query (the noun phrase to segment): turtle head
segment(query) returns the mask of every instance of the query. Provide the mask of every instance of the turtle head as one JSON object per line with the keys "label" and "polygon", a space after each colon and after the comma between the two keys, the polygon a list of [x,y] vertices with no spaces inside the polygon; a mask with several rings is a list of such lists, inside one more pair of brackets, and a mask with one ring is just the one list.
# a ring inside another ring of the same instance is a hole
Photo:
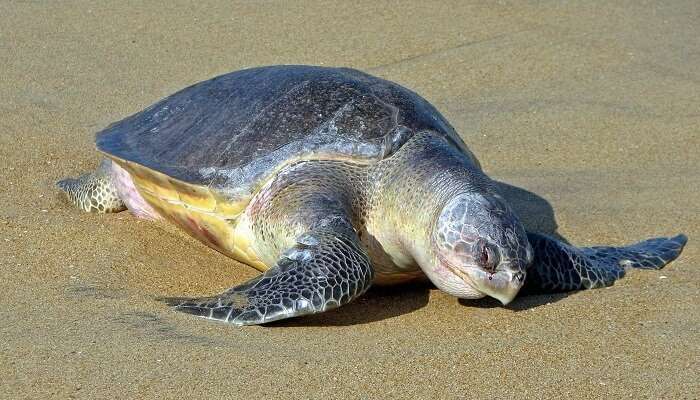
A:
{"label": "turtle head", "polygon": [[524,283],[527,268],[532,260],[533,252],[524,229],[517,218],[500,196],[492,194],[468,193],[457,195],[449,200],[438,215],[432,235],[433,264],[423,268],[430,279],[438,288],[457,297],[474,299],[491,296],[506,304],[512,301]]}

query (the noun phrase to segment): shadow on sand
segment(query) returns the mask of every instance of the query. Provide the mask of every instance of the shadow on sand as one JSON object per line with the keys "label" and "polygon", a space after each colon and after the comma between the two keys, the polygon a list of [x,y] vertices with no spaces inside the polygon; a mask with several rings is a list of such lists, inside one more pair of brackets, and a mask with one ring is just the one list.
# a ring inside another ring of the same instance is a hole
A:
{"label": "shadow on sand", "polygon": [[410,313],[424,307],[428,303],[430,290],[436,289],[428,282],[417,282],[403,285],[391,286],[373,287],[364,295],[358,299],[342,307],[328,312],[274,322],[264,325],[269,327],[316,326],[345,326],[361,324],[378,321]]}
{"label": "shadow on sand", "polygon": [[[430,290],[437,290],[431,283],[426,282],[388,287],[374,287],[366,294],[357,300],[336,310],[314,315],[271,323],[266,325],[270,327],[309,326],[344,326],[379,321],[415,311],[423,307],[428,303]],[[497,190],[510,205],[528,231],[543,233],[562,241],[568,243],[557,231],[558,227],[552,207],[545,199],[529,191],[496,180]],[[511,310],[521,311],[558,301],[568,296],[568,293],[541,295],[528,295],[518,297],[505,307]],[[489,298],[474,300],[459,300],[460,304],[469,307],[488,308],[503,307],[497,300]]]}
{"label": "shadow on sand", "polygon": [[548,201],[538,195],[524,189],[513,186],[503,182],[495,181],[497,190],[501,195],[509,204],[519,218],[527,231],[542,233],[569,244],[570,243],[557,232],[558,227],[553,209]]}

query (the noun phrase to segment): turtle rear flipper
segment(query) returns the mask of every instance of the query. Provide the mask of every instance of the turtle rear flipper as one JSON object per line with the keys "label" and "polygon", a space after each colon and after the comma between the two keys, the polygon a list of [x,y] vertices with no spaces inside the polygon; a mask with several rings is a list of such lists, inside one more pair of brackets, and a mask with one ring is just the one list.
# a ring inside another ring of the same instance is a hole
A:
{"label": "turtle rear flipper", "polygon": [[362,294],[370,287],[373,277],[373,270],[356,234],[348,222],[335,220],[332,224],[323,224],[301,236],[296,245],[285,252],[271,269],[241,285],[236,286],[217,296],[200,298],[167,298],[161,299],[179,311],[238,325],[260,324],[282,319],[322,312],[344,305]]}
{"label": "turtle rear flipper", "polygon": [[68,197],[73,204],[80,209],[89,212],[105,213],[118,212],[125,210],[126,206],[119,196],[110,174],[111,164],[111,160],[103,160],[97,170],[91,173],[85,174],[77,178],[67,178],[57,182],[56,185],[65,192]]}
{"label": "turtle rear flipper", "polygon": [[598,288],[612,285],[614,281],[623,277],[628,268],[647,269],[660,269],[679,255],[687,241],[687,237],[681,234],[671,238],[656,238],[643,241],[632,245],[621,247],[600,246],[583,248],[577,248],[543,235],[534,233],[528,233],[528,240],[534,249],[534,260],[528,271],[523,293],[547,293],[586,289]]}

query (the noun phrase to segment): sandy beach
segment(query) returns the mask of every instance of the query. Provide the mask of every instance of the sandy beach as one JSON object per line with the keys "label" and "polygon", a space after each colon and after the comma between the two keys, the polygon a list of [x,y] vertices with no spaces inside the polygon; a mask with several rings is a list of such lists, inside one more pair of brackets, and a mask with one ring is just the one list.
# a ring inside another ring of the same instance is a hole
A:
{"label": "sandy beach", "polygon": [[[700,21],[698,0],[589,2],[365,1],[302,1],[144,2],[1,2],[0,14],[0,298],[0,399],[415,398],[572,398],[695,399],[700,397]],[[690,240],[681,256],[662,271],[633,271],[610,288],[549,296],[521,297],[505,308],[494,300],[460,301],[427,285],[374,289],[362,299],[332,312],[262,327],[236,328],[168,310],[156,297],[213,294],[258,274],[255,270],[227,258],[166,225],[141,221],[126,213],[101,215],[78,212],[53,185],[59,179],[92,170],[100,160],[93,141],[95,132],[190,84],[233,70],[269,64],[307,64],[354,67],[403,84],[429,99],[457,129],[492,178],[497,179],[529,228],[562,237],[575,245],[626,244],[652,237],[686,233]]]}

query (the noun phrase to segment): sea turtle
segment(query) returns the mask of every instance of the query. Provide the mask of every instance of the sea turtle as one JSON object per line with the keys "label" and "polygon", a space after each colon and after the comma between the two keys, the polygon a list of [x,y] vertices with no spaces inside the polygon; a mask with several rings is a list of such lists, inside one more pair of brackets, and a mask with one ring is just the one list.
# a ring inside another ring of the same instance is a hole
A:
{"label": "sea turtle", "polygon": [[373,284],[393,284],[426,277],[438,288],[456,297],[471,299],[492,296],[507,305],[521,289],[531,292],[550,292],[603,287],[622,277],[628,268],[657,269],[677,257],[687,240],[684,235],[653,239],[625,247],[575,247],[539,233],[527,233],[470,150],[444,117],[422,97],[399,85],[353,69],[306,66],[271,66],[236,71],[190,86],[97,133],[97,149],[107,156],[96,172],[57,183],[81,210],[113,213],[127,208],[141,218],[168,220],[217,251],[263,271],[259,276],[212,297],[165,299],[178,310],[238,325],[256,324],[329,310],[343,305],[363,294]]}

